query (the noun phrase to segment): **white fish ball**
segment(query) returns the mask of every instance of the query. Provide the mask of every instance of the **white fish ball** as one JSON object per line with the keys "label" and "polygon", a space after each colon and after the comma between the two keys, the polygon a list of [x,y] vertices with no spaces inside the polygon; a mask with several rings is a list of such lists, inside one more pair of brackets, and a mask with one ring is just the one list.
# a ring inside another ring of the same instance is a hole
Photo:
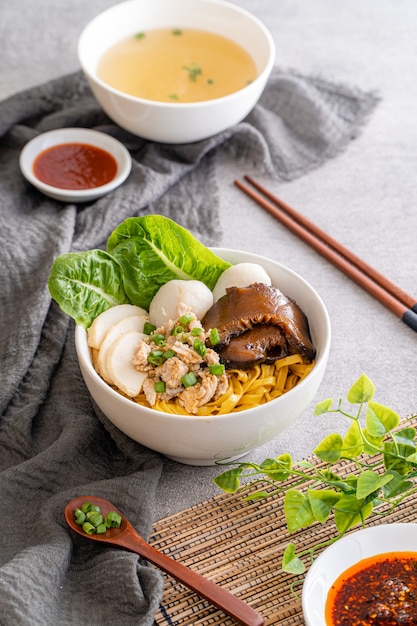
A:
{"label": "white fish ball", "polygon": [[233,287],[246,287],[255,283],[262,283],[271,286],[271,279],[265,269],[259,264],[247,262],[242,263],[238,263],[227,268],[220,276],[213,290],[214,303],[226,294],[226,288]]}
{"label": "white fish ball", "polygon": [[170,320],[175,321],[179,316],[179,304],[185,304],[189,306],[197,319],[201,320],[213,303],[213,295],[209,288],[203,283],[197,280],[186,280],[174,279],[162,285],[150,303],[149,311],[149,315],[151,323],[158,327]]}

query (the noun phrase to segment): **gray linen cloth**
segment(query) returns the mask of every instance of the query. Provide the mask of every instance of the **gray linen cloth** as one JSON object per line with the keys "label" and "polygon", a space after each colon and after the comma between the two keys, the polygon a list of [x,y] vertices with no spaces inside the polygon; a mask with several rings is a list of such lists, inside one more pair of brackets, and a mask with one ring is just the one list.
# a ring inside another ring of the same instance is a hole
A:
{"label": "gray linen cloth", "polygon": [[[97,545],[69,533],[63,515],[65,504],[77,495],[98,495],[109,499],[123,511],[146,539],[152,527],[152,507],[162,466],[159,455],[138,445],[116,430],[93,405],[80,374],[74,349],[73,324],[50,299],[46,284],[54,257],[66,252],[102,247],[112,230],[127,217],[156,212],[172,218],[190,230],[207,245],[219,245],[220,235],[215,173],[216,155],[223,150],[255,169],[287,181],[337,155],[357,135],[377,101],[375,95],[275,68],[260,102],[243,122],[211,139],[187,145],[166,145],[149,142],[121,130],[106,117],[92,96],[80,72],[15,95],[0,104],[0,455],[0,623],[9,626],[94,624],[152,625],[162,592],[161,574],[131,553]],[[23,179],[18,166],[19,153],[27,141],[42,131],[69,126],[91,127],[109,133],[125,143],[133,158],[133,171],[124,185],[106,197],[85,205],[64,204],[43,196]]]}

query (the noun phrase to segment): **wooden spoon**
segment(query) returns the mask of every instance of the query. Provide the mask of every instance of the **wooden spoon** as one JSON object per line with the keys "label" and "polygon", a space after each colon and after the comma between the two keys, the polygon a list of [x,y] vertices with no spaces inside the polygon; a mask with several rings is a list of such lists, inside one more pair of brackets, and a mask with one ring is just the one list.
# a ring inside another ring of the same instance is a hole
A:
{"label": "wooden spoon", "polygon": [[[65,509],[65,518],[68,525],[72,530],[87,539],[127,549],[139,555],[155,565],[232,617],[243,626],[261,626],[265,623],[263,617],[251,607],[228,591],[220,587],[211,581],[161,552],[155,549],[142,538],[122,513],[108,501],[102,498],[94,496],[83,496],[70,500]],[[116,511],[122,518],[121,527],[108,529],[105,534],[95,534],[89,535],[84,532],[81,526],[75,522],[74,513],[75,509],[80,508],[87,501],[99,506],[104,516],[110,511]]]}

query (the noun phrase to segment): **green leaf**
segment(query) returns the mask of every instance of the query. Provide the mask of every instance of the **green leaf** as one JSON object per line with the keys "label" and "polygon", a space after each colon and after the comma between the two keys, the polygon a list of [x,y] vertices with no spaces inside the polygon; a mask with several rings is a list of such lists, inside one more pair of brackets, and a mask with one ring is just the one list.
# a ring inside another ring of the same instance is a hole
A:
{"label": "green leaf", "polygon": [[292,574],[303,574],[305,571],[305,566],[304,564],[295,553],[295,545],[292,543],[287,546],[285,550],[282,561],[282,570]]}
{"label": "green leaf", "polygon": [[307,496],[309,500],[312,511],[315,518],[318,522],[323,523],[327,520],[334,506],[341,497],[341,494],[331,490],[323,489],[309,489],[307,492]]}
{"label": "green leaf", "polygon": [[316,404],[314,414],[317,416],[325,413],[328,412],[332,405],[333,401],[330,397],[329,399],[324,400]]}
{"label": "green leaf", "polygon": [[397,413],[385,406],[375,402],[369,402],[366,411],[366,427],[371,436],[376,437],[380,437],[397,427],[400,422],[400,418]]}
{"label": "green leaf", "polygon": [[408,427],[403,429],[396,432],[392,433],[392,436],[395,441],[400,444],[401,443],[407,445],[415,445],[414,442],[416,434],[416,429],[412,427]]}
{"label": "green leaf", "polygon": [[252,501],[257,500],[264,499],[270,496],[270,495],[271,494],[266,491],[258,491],[248,495],[243,498],[244,501]]}
{"label": "green leaf", "polygon": [[352,475],[347,477],[343,479],[339,476],[328,470],[319,473],[321,474],[318,475],[322,476],[327,486],[330,486],[339,491],[346,493],[350,493],[356,491],[356,486],[357,480],[356,476]]}
{"label": "green leaf", "polygon": [[221,273],[231,265],[216,255],[195,238],[190,232],[172,220],[161,215],[147,215],[140,217],[128,218],[115,229],[107,241],[107,251],[115,257],[123,268],[123,279],[126,292],[133,303],[147,309],[154,295],[162,285],[173,279],[198,280],[206,284],[209,289],[213,289]]}
{"label": "green leaf", "polygon": [[359,422],[355,419],[351,424],[343,439],[342,450],[342,454],[343,458],[353,459],[361,455],[363,451],[363,440],[361,434],[361,428]]}
{"label": "green leaf", "polygon": [[371,380],[363,373],[352,386],[349,391],[347,395],[347,400],[352,404],[362,404],[370,401],[373,397],[375,392],[375,388]]}
{"label": "green leaf", "polygon": [[394,470],[390,470],[387,474],[391,475],[393,479],[383,486],[383,493],[386,498],[396,497],[408,491],[414,487],[413,481],[405,480],[404,477],[399,474]]}
{"label": "green leaf", "polygon": [[279,456],[275,459],[267,459],[262,462],[260,466],[261,469],[267,477],[278,482],[286,480],[290,474],[290,471],[292,467],[292,458],[290,454],[286,453]]}
{"label": "green leaf", "polygon": [[364,499],[368,496],[382,488],[386,484],[392,480],[393,476],[389,474],[380,475],[372,470],[365,470],[359,475],[357,483],[357,499]]}
{"label": "green leaf", "polygon": [[341,457],[341,453],[343,446],[343,440],[340,434],[334,433],[325,437],[319,444],[314,451],[314,454],[320,459],[329,463],[334,463],[338,461]]}
{"label": "green leaf", "polygon": [[115,259],[106,252],[97,249],[83,252],[76,252],[64,254],[56,258],[52,266],[48,282],[48,286],[51,296],[58,304],[61,310],[74,319],[76,323],[88,329],[94,318],[110,307],[130,302],[123,288],[121,267]]}
{"label": "green leaf", "polygon": [[284,500],[284,512],[289,532],[294,532],[297,530],[310,526],[315,520],[309,500],[304,494],[295,489],[290,489],[285,493]]}
{"label": "green leaf", "polygon": [[372,512],[373,508],[372,502],[366,503],[362,500],[358,500],[356,496],[352,494],[348,494],[341,497],[335,506],[334,510],[334,514],[337,530],[341,533],[358,524],[363,522]]}
{"label": "green leaf", "polygon": [[309,461],[305,459],[298,460],[296,465],[300,468],[311,469],[315,467],[314,464]]}
{"label": "green leaf", "polygon": [[225,471],[221,474],[213,479],[214,484],[215,484],[221,489],[225,492],[230,493],[234,493],[239,489],[240,485],[240,477],[244,470],[244,467],[240,466]]}
{"label": "green leaf", "polygon": [[397,444],[391,441],[385,441],[383,449],[384,450],[383,459],[384,465],[387,470],[394,470],[403,476],[413,469],[413,464],[407,461],[407,458],[415,453],[415,447],[411,445]]}

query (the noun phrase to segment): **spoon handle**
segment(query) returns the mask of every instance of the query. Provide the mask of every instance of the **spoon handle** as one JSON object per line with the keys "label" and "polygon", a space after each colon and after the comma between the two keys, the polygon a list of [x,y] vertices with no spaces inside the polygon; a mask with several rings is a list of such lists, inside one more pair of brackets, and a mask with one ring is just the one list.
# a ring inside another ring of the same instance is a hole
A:
{"label": "spoon handle", "polygon": [[230,592],[168,556],[152,547],[140,536],[136,532],[127,534],[117,543],[140,555],[207,600],[244,626],[261,626],[265,623],[263,617],[250,606]]}

